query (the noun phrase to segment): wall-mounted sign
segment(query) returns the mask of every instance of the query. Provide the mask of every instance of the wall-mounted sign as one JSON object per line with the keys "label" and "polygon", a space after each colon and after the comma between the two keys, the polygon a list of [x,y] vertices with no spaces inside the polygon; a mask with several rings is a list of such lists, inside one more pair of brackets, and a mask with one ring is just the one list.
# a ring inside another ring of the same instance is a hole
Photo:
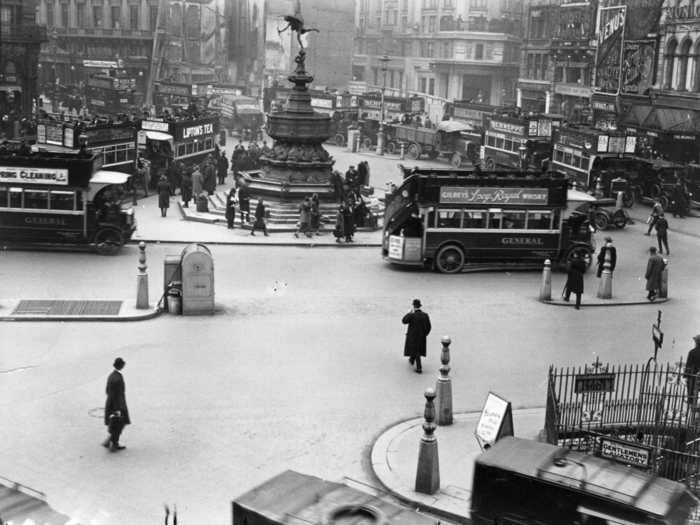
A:
{"label": "wall-mounted sign", "polygon": [[0,183],[51,185],[68,185],[68,169],[48,168],[18,167],[0,166]]}
{"label": "wall-mounted sign", "polygon": [[646,469],[650,467],[651,457],[652,452],[651,448],[641,445],[633,443],[610,438],[603,436],[600,440],[600,453],[601,457],[619,462],[628,465]]}
{"label": "wall-mounted sign", "polygon": [[652,86],[653,76],[656,59],[656,40],[651,40],[629,41],[625,39],[623,54],[622,91],[626,93],[643,93]]}
{"label": "wall-mounted sign", "polygon": [[167,122],[159,121],[143,120],[141,123],[141,129],[154,131],[169,132],[169,125]]}
{"label": "wall-mounted sign", "polygon": [[549,192],[547,188],[515,188],[493,187],[453,187],[445,186],[440,189],[440,203],[449,204],[511,204],[534,205],[546,205],[548,201]]}
{"label": "wall-mounted sign", "polygon": [[188,97],[192,95],[192,89],[190,85],[181,85],[164,83],[156,84],[158,93],[162,94],[173,95],[179,96]]}
{"label": "wall-mounted sign", "polygon": [[319,108],[329,109],[333,109],[334,105],[333,103],[333,99],[322,98],[316,97],[311,97],[311,103],[312,107]]}

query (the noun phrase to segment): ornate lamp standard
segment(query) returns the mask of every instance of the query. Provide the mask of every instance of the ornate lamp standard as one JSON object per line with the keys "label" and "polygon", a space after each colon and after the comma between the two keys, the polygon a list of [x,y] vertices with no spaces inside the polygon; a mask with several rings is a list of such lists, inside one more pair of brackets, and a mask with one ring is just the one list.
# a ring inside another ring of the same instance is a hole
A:
{"label": "ornate lamp standard", "polygon": [[385,140],[384,123],[385,118],[384,109],[384,101],[386,82],[387,63],[391,60],[387,55],[385,55],[378,59],[382,64],[383,80],[381,95],[380,110],[380,120],[377,141],[377,147],[376,152],[379,156],[384,154],[384,144]]}

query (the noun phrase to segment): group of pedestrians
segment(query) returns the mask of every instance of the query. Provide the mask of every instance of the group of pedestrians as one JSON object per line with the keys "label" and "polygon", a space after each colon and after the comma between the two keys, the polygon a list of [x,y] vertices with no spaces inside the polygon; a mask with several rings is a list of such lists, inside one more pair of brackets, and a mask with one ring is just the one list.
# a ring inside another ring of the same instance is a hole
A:
{"label": "group of pedestrians", "polygon": [[297,228],[294,234],[295,238],[298,238],[300,233],[310,238],[314,235],[320,235],[321,214],[318,194],[315,193],[310,196],[306,196],[299,206],[299,220],[297,224]]}

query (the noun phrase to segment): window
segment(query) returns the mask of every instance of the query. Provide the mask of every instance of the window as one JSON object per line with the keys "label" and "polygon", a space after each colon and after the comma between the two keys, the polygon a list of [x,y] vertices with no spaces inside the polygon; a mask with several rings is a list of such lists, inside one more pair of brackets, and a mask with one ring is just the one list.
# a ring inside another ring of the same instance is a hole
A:
{"label": "window", "polygon": [[428,17],[428,32],[432,32],[431,33],[436,31],[436,18],[435,16],[432,16]]}
{"label": "window", "polygon": [[54,4],[52,1],[48,1],[46,5],[46,24],[48,27],[52,27],[55,25],[54,12]]}
{"label": "window", "polygon": [[526,229],[547,230],[551,229],[551,223],[552,215],[550,211],[527,211],[527,222]]}
{"label": "window", "polygon": [[12,186],[9,190],[9,208],[22,208],[22,188],[12,188]]}
{"label": "window", "polygon": [[423,77],[419,79],[419,91],[423,93],[427,92],[426,91],[427,78]]}
{"label": "window", "polygon": [[177,156],[180,157],[185,155],[186,154],[186,150],[185,145],[179,145],[177,149]]}
{"label": "window", "polygon": [[434,78],[430,78],[429,80],[428,87],[428,94],[430,95],[434,95],[435,93],[435,80]]}
{"label": "window", "polygon": [[487,228],[492,229],[501,229],[501,224],[502,212],[499,208],[499,210],[489,210],[487,216],[488,214],[488,224]]}
{"label": "window", "polygon": [[61,11],[61,23],[64,28],[67,28],[71,26],[69,18],[69,7],[67,3],[61,3],[60,7]]}
{"label": "window", "polygon": [[6,208],[8,205],[8,188],[6,187],[0,187],[0,208]]}
{"label": "window", "polygon": [[150,6],[149,9],[149,27],[151,31],[155,31],[156,29],[157,22],[158,6]]}
{"label": "window", "polygon": [[673,84],[674,71],[676,64],[676,56],[677,43],[675,39],[670,41],[667,47],[665,57],[666,70],[665,87],[672,90]]}
{"label": "window", "polygon": [[503,229],[524,229],[526,221],[526,211],[511,211],[509,212],[503,213],[502,217]]}
{"label": "window", "polygon": [[513,151],[514,149],[514,144],[511,138],[510,137],[506,137],[504,143],[504,149],[505,149],[509,151]]}
{"label": "window", "polygon": [[75,192],[69,191],[51,191],[50,194],[49,208],[53,210],[65,210],[70,211],[74,210]]}
{"label": "window", "polygon": [[111,20],[112,28],[117,29],[121,28],[121,8],[118,6],[111,6],[110,10],[111,16]]}
{"label": "window", "polygon": [[450,42],[443,42],[441,48],[441,57],[444,58],[452,58],[452,53],[451,46]]}
{"label": "window", "polygon": [[194,143],[191,142],[186,144],[186,154],[191,154],[195,152],[194,147]]}
{"label": "window", "polygon": [[474,56],[475,60],[482,60],[484,57],[484,45],[482,44],[476,44],[475,48],[475,52]]}
{"label": "window", "polygon": [[76,23],[77,27],[84,28],[86,24],[85,14],[86,12],[86,4],[83,2],[76,4]]}
{"label": "window", "polygon": [[213,140],[212,138],[209,138],[205,139],[205,149],[210,150],[208,149],[213,149],[214,145],[213,144]]}
{"label": "window", "polygon": [[686,91],[688,87],[687,76],[691,43],[690,39],[686,39],[683,43],[678,59],[679,63],[679,70],[676,89],[680,91]]}
{"label": "window", "polygon": [[438,212],[437,225],[435,225],[439,228],[461,228],[461,211],[457,210],[441,210]]}
{"label": "window", "polygon": [[486,211],[482,210],[472,210],[466,211],[465,209],[463,220],[463,228],[484,228],[486,224]]}
{"label": "window", "polygon": [[24,190],[24,208],[39,209],[48,209],[48,191],[36,190]]}
{"label": "window", "polygon": [[103,27],[103,7],[101,6],[93,6],[93,26],[97,28]]}

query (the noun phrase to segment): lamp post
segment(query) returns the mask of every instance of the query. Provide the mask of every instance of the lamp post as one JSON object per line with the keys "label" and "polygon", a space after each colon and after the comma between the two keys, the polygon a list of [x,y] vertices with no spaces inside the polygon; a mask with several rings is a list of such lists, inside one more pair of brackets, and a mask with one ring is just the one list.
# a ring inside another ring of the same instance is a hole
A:
{"label": "lamp post", "polygon": [[387,63],[391,60],[386,54],[378,60],[382,63],[383,80],[381,93],[380,112],[380,120],[377,141],[377,146],[376,153],[379,155],[384,155],[384,145],[385,139],[384,122],[385,118],[384,111],[384,101],[386,82]]}
{"label": "lamp post", "polygon": [[522,145],[518,148],[519,153],[520,167],[521,170],[525,171],[527,168],[527,150],[526,146]]}

